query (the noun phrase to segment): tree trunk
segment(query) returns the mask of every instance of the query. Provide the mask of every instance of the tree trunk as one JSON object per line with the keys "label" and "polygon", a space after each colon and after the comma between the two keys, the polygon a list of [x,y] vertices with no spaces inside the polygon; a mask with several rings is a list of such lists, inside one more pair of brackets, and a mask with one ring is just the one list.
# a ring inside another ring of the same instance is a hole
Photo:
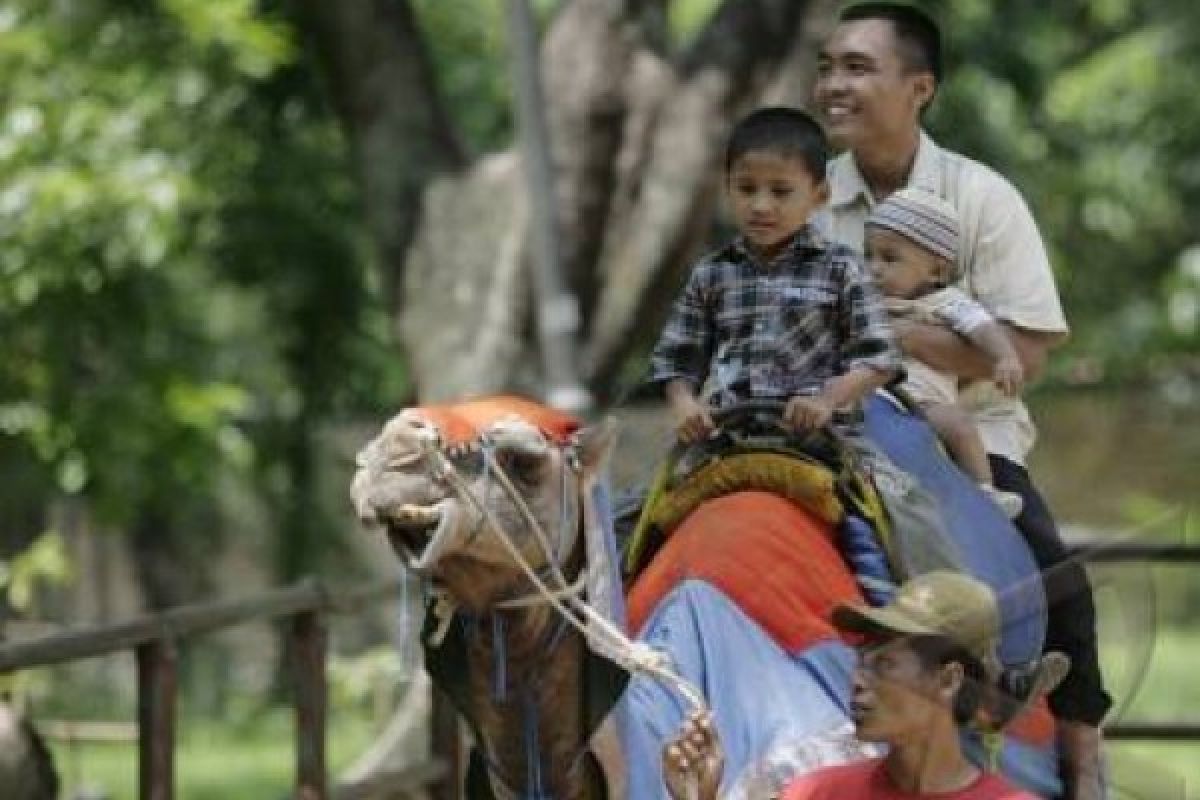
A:
{"label": "tree trunk", "polygon": [[762,102],[762,96],[803,38],[810,3],[764,0],[760,2],[725,2],[677,66],[656,64],[648,51],[642,57],[653,77],[640,76],[629,105],[650,119],[633,145],[643,151],[628,158],[631,168],[622,178],[621,192],[630,199],[608,219],[606,242],[597,268],[605,283],[585,356],[587,374],[600,388],[610,385],[623,361],[648,336],[653,336],[661,325],[689,261],[703,244],[715,204],[724,139],[737,116]]}
{"label": "tree trunk", "polygon": [[328,95],[349,134],[355,155],[369,230],[376,243],[387,299],[400,308],[405,254],[418,224],[421,192],[434,176],[464,166],[464,152],[436,89],[434,71],[408,0],[292,0],[295,16],[318,57],[328,85]]}
{"label": "tree trunk", "polygon": [[[833,16],[830,0],[726,0],[684,53],[666,53],[662,0],[569,0],[556,15],[542,41],[542,67],[553,161],[564,281],[577,298],[584,318],[578,363],[593,389],[604,395],[631,354],[658,331],[688,263],[703,245],[712,221],[723,141],[734,118],[762,101],[802,103],[811,77],[815,38]],[[382,251],[394,256],[403,239],[394,229],[402,196],[410,197],[415,183],[424,185],[418,218],[403,270],[405,302],[398,321],[420,397],[429,401],[509,388],[537,393],[541,382],[531,321],[528,204],[516,150],[486,157],[469,168],[441,174],[458,165],[459,151],[439,102],[407,4],[395,0],[296,0],[324,50],[333,88],[346,96],[342,115],[360,158],[363,176],[393,172],[401,161],[412,169],[401,192],[367,188],[366,201]],[[422,106],[419,125],[397,111],[391,124],[352,110],[377,105]],[[363,43],[346,38],[362,20],[375,17],[378,30]],[[379,25],[381,6],[395,7],[404,24]],[[410,155],[425,147],[435,154],[429,163],[414,163]],[[385,85],[371,77],[388,68],[395,77]],[[415,46],[406,56],[393,52],[407,43]]]}

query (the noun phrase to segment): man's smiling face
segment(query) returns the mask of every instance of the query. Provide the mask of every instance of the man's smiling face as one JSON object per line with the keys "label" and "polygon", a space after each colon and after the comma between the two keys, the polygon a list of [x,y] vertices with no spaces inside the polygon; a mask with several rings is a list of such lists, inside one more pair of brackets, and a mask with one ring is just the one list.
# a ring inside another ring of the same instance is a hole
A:
{"label": "man's smiling face", "polygon": [[880,19],[851,20],[839,24],[819,53],[814,98],[830,137],[841,148],[856,149],[876,141],[886,141],[910,131],[918,124],[921,108],[932,98],[935,87],[932,73],[917,69],[904,59],[892,22]]}

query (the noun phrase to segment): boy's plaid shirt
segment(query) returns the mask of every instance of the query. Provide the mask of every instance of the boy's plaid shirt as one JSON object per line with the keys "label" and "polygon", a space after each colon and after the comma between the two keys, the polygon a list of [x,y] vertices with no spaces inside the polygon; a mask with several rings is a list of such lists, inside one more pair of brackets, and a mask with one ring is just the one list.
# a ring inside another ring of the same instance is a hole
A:
{"label": "boy's plaid shirt", "polygon": [[828,241],[806,225],[770,265],[760,266],[741,238],[696,264],[653,352],[650,380],[658,384],[682,377],[699,389],[707,383],[707,403],[717,408],[752,399],[781,399],[818,393],[830,379],[860,365],[888,371],[899,369],[901,361],[879,294],[854,250]]}

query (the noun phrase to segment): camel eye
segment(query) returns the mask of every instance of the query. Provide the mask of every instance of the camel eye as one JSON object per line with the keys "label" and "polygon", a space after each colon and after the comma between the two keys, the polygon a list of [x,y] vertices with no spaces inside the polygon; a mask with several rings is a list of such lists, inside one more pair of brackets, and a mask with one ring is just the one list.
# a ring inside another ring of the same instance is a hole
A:
{"label": "camel eye", "polygon": [[450,456],[450,460],[456,470],[464,474],[476,475],[483,471],[484,465],[484,457],[482,451],[476,448],[464,449]]}
{"label": "camel eye", "polygon": [[545,459],[544,454],[532,453],[509,449],[501,449],[496,452],[495,456],[496,464],[515,480],[527,483],[534,483],[539,476],[540,471]]}

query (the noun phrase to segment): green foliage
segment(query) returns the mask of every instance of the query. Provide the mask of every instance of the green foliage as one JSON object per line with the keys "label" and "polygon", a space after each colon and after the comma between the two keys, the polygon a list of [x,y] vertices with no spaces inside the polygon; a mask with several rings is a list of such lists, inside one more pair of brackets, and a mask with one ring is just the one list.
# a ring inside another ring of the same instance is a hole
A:
{"label": "green foliage", "polygon": [[[162,539],[186,538],[202,551],[221,528],[212,522],[222,479],[246,483],[277,512],[277,566],[285,578],[312,568],[336,525],[314,498],[316,431],[330,419],[396,402],[408,389],[392,347],[392,323],[374,275],[348,149],[324,91],[277,0],[13,0],[0,8],[0,68],[7,78],[0,119],[0,364],[0,475],[13,490],[0,497],[0,512],[10,521],[0,551],[9,556],[47,527],[41,513],[53,495],[82,495],[105,526],[121,529],[163,527]],[[963,2],[933,5],[944,21],[952,73],[929,122],[938,138],[1010,175],[1029,197],[1050,244],[1075,332],[1070,351],[1118,375],[1143,373],[1162,359],[1189,356],[1200,347],[1200,271],[1192,223],[1200,196],[1200,119],[1189,78],[1200,66],[1200,21],[1183,0],[1084,0],[1055,4]],[[470,148],[480,153],[509,144],[512,128],[504,4],[412,0],[447,104]],[[666,6],[672,43],[682,47],[720,3],[715,0],[675,0]],[[535,4],[544,23],[562,4],[547,0]]]}
{"label": "green foliage", "polygon": [[145,494],[199,478],[239,438],[231,419],[243,404],[234,372],[213,368],[211,355],[219,345],[201,298],[221,292],[204,259],[215,233],[215,212],[223,187],[207,181],[203,169],[213,154],[194,130],[226,126],[245,96],[219,84],[239,74],[233,65],[211,55],[212,73],[202,72],[185,32],[137,15],[99,16],[104,8],[86,3],[68,13],[48,4],[25,2],[12,7],[14,37],[0,39],[0,64],[10,79],[7,134],[2,141],[0,224],[6,243],[0,280],[0,323],[8,346],[0,366],[6,434],[28,437],[39,457],[57,466],[58,490],[69,493],[87,490],[113,520],[126,519]]}
{"label": "green foliage", "polygon": [[[1144,375],[1161,361],[1155,354],[1194,352],[1200,343],[1192,312],[1192,284],[1185,254],[1197,244],[1191,222],[1200,199],[1200,174],[1194,154],[1200,150],[1200,111],[1196,110],[1189,77],[1200,67],[1200,26],[1190,4],[1177,0],[1080,0],[1049,6],[1031,3],[1005,4],[1003,10],[986,3],[966,2],[936,6],[946,30],[951,75],[931,116],[931,127],[941,140],[992,165],[1015,180],[1032,205],[1048,241],[1075,334],[1067,352],[1105,367],[1110,375]],[[1072,359],[1058,359],[1058,364],[1069,369]]]}
{"label": "green foliage", "polygon": [[413,0],[412,4],[426,38],[436,70],[438,86],[468,147],[475,152],[485,152],[506,147],[512,135],[511,69],[508,56],[505,8],[506,0],[482,3],[458,3],[441,0]]}
{"label": "green foliage", "polygon": [[10,605],[17,610],[26,611],[33,606],[36,588],[42,583],[59,584],[64,582],[70,577],[71,569],[61,536],[53,531],[41,536],[28,548],[10,562],[0,560],[0,591],[5,592]]}
{"label": "green foliage", "polygon": [[677,0],[668,4],[668,27],[672,40],[677,43],[685,42],[691,38],[712,15],[720,4],[717,0]]}
{"label": "green foliage", "polygon": [[[23,475],[24,499],[4,498],[35,525],[37,514],[29,510],[56,493],[82,494],[102,523],[121,530],[150,519],[162,540],[212,541],[220,526],[195,522],[197,511],[214,507],[223,476],[256,477],[279,509],[301,508],[309,535],[295,539],[297,550],[321,537],[322,516],[305,505],[314,451],[310,432],[324,420],[403,386],[368,274],[370,266],[344,139],[300,53],[292,27],[251,0],[163,0],[159,2],[18,0],[0,9],[0,68],[6,76],[0,142],[0,338],[0,471]],[[9,530],[4,550],[19,547],[28,534]],[[297,564],[311,563],[311,552],[297,555]]]}
{"label": "green foliage", "polygon": [[330,661],[327,672],[330,688],[331,706],[343,709],[355,709],[370,713],[376,724],[383,724],[386,716],[395,709],[405,687],[407,679],[411,677],[413,666],[406,666],[397,648],[390,644],[372,648],[353,656],[334,656]]}

